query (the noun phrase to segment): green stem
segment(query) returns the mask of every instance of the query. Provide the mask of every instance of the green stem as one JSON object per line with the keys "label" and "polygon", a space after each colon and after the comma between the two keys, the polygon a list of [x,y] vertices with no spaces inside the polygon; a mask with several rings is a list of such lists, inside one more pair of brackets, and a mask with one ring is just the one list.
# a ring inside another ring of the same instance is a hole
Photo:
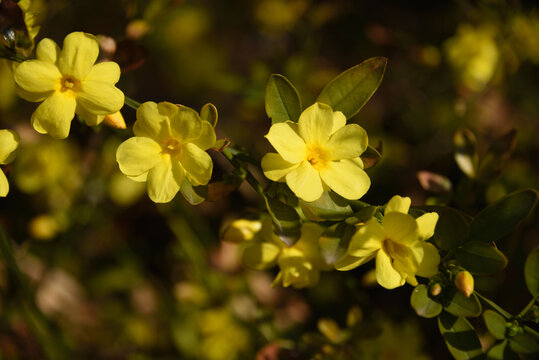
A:
{"label": "green stem", "polygon": [[241,162],[237,160],[230,148],[226,148],[221,152],[229,162],[237,169],[241,169],[246,172],[246,176],[245,180],[251,185],[254,190],[264,198],[266,197],[264,192],[264,188],[253,175],[246,167],[242,166]]}
{"label": "green stem", "polygon": [[536,300],[535,296],[527,305],[517,316],[517,317],[521,318],[523,316],[529,311],[530,311],[533,306],[535,305]]}
{"label": "green stem", "polygon": [[126,106],[133,108],[131,109],[137,110],[139,106],[140,108],[141,103],[140,103],[129,97],[125,96],[125,100],[124,102]]}
{"label": "green stem", "polygon": [[508,312],[503,309],[491,300],[478,293],[476,290],[475,293],[478,297],[489,305],[507,319],[511,319],[515,316],[512,315]]}

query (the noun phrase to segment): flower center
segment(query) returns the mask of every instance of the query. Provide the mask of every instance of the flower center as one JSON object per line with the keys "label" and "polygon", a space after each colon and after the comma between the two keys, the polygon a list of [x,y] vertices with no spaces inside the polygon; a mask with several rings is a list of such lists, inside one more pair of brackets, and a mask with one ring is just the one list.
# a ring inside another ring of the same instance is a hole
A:
{"label": "flower center", "polygon": [[164,154],[168,154],[171,156],[178,156],[180,155],[182,150],[182,146],[180,142],[177,139],[173,138],[168,138],[162,145],[162,153]]}
{"label": "flower center", "polygon": [[385,253],[393,260],[396,258],[404,258],[408,256],[408,250],[406,246],[393,241],[391,239],[387,238],[383,240],[382,244],[382,248]]}
{"label": "flower center", "polygon": [[325,149],[320,146],[316,144],[312,144],[307,146],[306,159],[315,169],[319,171],[325,168],[329,162],[329,157]]}
{"label": "flower center", "polygon": [[60,82],[60,90],[61,92],[65,92],[69,91],[76,92],[80,90],[80,82],[76,79],[70,76],[63,76]]}

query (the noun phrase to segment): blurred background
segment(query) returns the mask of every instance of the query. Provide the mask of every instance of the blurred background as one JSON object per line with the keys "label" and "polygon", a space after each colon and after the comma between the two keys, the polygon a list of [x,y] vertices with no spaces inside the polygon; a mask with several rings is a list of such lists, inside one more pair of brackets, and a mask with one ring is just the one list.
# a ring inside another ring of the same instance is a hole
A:
{"label": "blurred background", "polygon": [[[383,205],[395,194],[412,197],[413,204],[445,204],[462,209],[472,216],[488,204],[517,189],[539,187],[539,12],[534,2],[491,0],[462,1],[246,0],[226,1],[146,0],[32,0],[41,28],[35,42],[47,36],[59,43],[73,30],[99,35],[102,58],[119,62],[123,72],[118,87],[136,101],[168,101],[199,109],[210,101],[219,109],[218,138],[227,138],[259,159],[272,148],[263,137],[271,125],[264,108],[264,88],[271,73],[283,74],[298,88],[304,107],[311,105],[324,86],[339,73],[373,56],[386,56],[389,60],[384,80],[372,99],[352,120],[368,131],[370,145],[380,149],[384,158],[368,171],[373,183],[364,201]],[[130,136],[136,113],[126,106],[122,111],[129,129],[90,128],[74,120],[68,140],[56,140],[33,131],[29,119],[37,105],[17,98],[8,61],[0,60],[0,128],[16,129],[22,138],[15,162],[4,167],[11,185],[9,196],[0,200],[0,224],[14,243],[19,266],[29,281],[29,288],[20,285],[0,266],[0,359],[306,359],[450,359],[434,320],[418,318],[409,305],[410,286],[388,292],[372,283],[372,264],[348,273],[324,273],[317,287],[301,291],[270,287],[274,273],[250,271],[241,266],[239,247],[218,241],[223,225],[235,218],[249,216],[263,207],[255,193],[245,185],[230,194],[213,194],[214,201],[192,207],[179,194],[171,204],[156,205],[147,198],[144,184],[132,182],[121,174],[115,160],[116,147]],[[529,301],[522,274],[526,254],[539,243],[537,210],[500,248],[509,259],[508,269],[494,277],[476,278],[476,287],[514,313]],[[219,181],[231,169],[218,152],[210,152],[215,162],[213,181]],[[475,323],[485,347],[494,342],[480,321]],[[338,337],[347,331],[353,335],[349,343]]]}

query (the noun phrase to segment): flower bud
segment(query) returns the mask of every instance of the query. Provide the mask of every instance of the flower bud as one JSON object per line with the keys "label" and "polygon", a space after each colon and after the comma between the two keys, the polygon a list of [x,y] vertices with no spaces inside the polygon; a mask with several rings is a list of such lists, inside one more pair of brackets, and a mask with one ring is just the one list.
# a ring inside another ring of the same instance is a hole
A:
{"label": "flower bud", "polygon": [[442,288],[440,284],[438,283],[436,283],[430,286],[430,294],[433,296],[437,296],[441,294]]}
{"label": "flower bud", "polygon": [[474,290],[474,281],[473,277],[469,272],[464,270],[465,271],[460,271],[455,277],[454,282],[458,290],[467,297],[469,298],[473,292]]}
{"label": "flower bud", "polygon": [[106,115],[103,122],[107,125],[114,128],[119,129],[126,129],[126,124],[124,119],[120,111],[117,112],[112,114]]}

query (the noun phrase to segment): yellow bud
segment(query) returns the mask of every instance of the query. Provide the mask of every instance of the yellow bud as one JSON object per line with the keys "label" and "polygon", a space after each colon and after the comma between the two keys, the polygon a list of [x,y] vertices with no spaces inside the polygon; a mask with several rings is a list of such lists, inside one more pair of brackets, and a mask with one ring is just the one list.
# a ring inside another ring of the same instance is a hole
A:
{"label": "yellow bud", "polygon": [[106,115],[103,122],[108,126],[119,129],[126,129],[126,124],[124,119],[120,111],[117,112],[112,114]]}
{"label": "yellow bud", "polygon": [[227,226],[222,233],[221,238],[224,241],[236,243],[240,243],[244,241],[248,241],[252,239],[257,232],[261,230],[262,226],[262,222],[255,220],[254,221],[243,219],[239,219],[234,221]]}
{"label": "yellow bud", "polygon": [[474,280],[472,275],[467,271],[460,271],[455,277],[454,282],[458,290],[467,297],[470,297],[474,290]]}
{"label": "yellow bud", "polygon": [[333,342],[338,342],[340,336],[341,330],[337,323],[332,319],[327,318],[323,318],[318,321],[318,328],[321,333],[327,338]]}
{"label": "yellow bud", "polygon": [[29,227],[30,232],[33,237],[39,240],[49,240],[53,238],[57,235],[60,230],[60,226],[57,221],[53,216],[49,215],[39,215],[31,220]]}
{"label": "yellow bud", "polygon": [[433,284],[430,288],[430,292],[432,296],[437,296],[441,293],[442,289],[441,285],[437,283],[435,284]]}

